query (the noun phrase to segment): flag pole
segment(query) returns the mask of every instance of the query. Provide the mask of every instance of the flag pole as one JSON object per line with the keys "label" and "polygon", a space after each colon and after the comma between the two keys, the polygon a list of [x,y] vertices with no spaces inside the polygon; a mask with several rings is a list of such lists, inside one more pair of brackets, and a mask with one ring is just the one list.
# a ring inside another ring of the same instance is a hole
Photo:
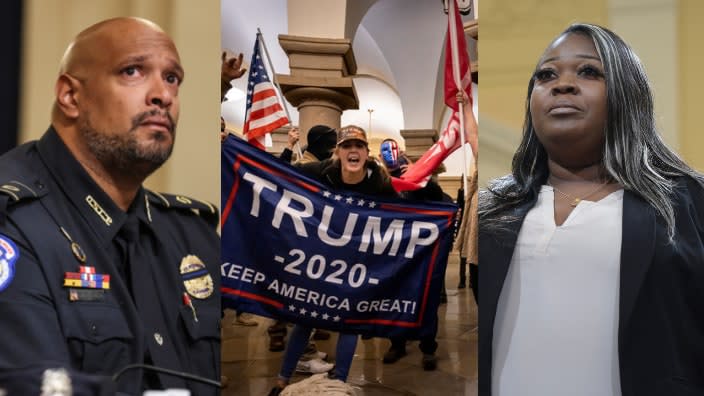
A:
{"label": "flag pole", "polygon": [[[456,17],[457,13],[456,8],[456,0],[449,0],[448,17],[450,40],[450,45],[452,53],[452,66],[453,76],[455,83],[459,90],[463,90],[462,83],[460,77],[458,53],[457,36],[459,33],[456,29]],[[466,175],[469,173],[467,154],[465,146],[466,141],[465,136],[464,113],[464,108],[465,104],[464,101],[458,102],[459,108],[460,133],[461,145],[463,153],[463,164],[465,172],[462,173]],[[463,187],[465,194],[468,190],[467,176],[463,176]]]}
{"label": "flag pole", "polygon": [[[291,121],[291,117],[284,99],[282,94],[281,88],[278,82],[275,77],[275,70],[271,61],[269,53],[262,34],[260,28],[257,28],[257,34],[262,49],[265,55],[266,62],[272,74],[272,81],[277,89],[276,91],[277,97],[280,101],[284,109],[289,120],[289,124],[292,125]],[[299,142],[296,142],[295,148],[299,161],[303,156],[303,154]]]}
{"label": "flag pole", "polygon": [[375,110],[370,108],[371,109],[367,109],[368,113],[369,113],[368,130],[368,139],[371,143],[371,139],[372,117],[372,112]]}

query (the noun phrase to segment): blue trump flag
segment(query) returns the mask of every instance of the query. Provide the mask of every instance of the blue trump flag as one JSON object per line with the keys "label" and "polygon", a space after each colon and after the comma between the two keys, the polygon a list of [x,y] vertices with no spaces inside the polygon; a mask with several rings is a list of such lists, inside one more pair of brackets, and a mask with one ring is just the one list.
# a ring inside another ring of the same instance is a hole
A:
{"label": "blue trump flag", "polygon": [[451,244],[456,206],[451,204],[410,202],[399,199],[383,199],[330,188],[306,176],[293,167],[231,135],[222,145],[222,263],[221,268],[223,307],[284,320],[312,327],[376,336],[404,336],[413,339],[430,333],[436,319],[441,285]]}

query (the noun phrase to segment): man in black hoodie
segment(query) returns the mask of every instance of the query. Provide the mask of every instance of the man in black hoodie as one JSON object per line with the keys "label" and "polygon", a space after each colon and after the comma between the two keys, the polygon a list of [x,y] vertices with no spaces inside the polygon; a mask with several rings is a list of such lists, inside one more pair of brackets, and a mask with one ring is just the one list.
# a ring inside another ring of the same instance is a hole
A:
{"label": "man in black hoodie", "polygon": [[[322,161],[331,157],[333,151],[336,146],[337,133],[334,129],[324,125],[314,125],[309,131],[307,137],[308,144],[304,152],[303,157],[298,159],[297,163],[306,163]],[[286,147],[279,158],[291,163],[293,151],[290,148]]]}

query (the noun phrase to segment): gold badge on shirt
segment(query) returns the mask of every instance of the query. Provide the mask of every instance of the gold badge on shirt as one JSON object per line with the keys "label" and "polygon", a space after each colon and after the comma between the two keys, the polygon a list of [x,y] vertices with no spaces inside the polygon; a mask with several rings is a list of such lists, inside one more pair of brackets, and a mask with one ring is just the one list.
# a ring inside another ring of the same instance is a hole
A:
{"label": "gold badge on shirt", "polygon": [[189,295],[195,298],[202,299],[206,299],[213,293],[214,289],[213,281],[204,264],[196,255],[187,255],[182,260],[180,266],[180,273],[185,287]]}

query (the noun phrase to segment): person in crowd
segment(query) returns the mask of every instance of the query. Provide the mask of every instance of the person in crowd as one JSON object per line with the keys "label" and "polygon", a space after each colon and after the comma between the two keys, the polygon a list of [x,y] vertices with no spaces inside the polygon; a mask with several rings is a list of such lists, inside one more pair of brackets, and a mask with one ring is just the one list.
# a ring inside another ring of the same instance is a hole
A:
{"label": "person in crowd", "polygon": [[292,161],[292,157],[293,151],[296,145],[300,139],[300,130],[296,127],[291,127],[287,132],[287,143],[279,158],[289,163]]}
{"label": "person in crowd", "polygon": [[479,324],[479,395],[702,395],[704,392],[704,178],[663,143],[656,127],[651,89],[644,68],[634,51],[615,33],[597,25],[578,23],[570,26],[552,41],[540,58],[528,85],[523,138],[514,156],[511,175],[495,180],[480,197],[479,226],[480,297]]}
{"label": "person in crowd", "polygon": [[[467,279],[467,265],[469,261],[469,280],[475,302],[478,302],[478,261],[477,250],[478,228],[477,224],[478,188],[478,169],[477,165],[478,153],[478,133],[471,133],[466,137],[471,149],[473,163],[468,171],[472,173],[467,181],[468,191],[464,192],[464,186],[459,188],[456,202],[459,206],[457,230],[453,248],[459,252],[460,261],[458,289],[465,289]],[[464,123],[467,127],[476,123],[470,100],[465,91],[459,90],[456,98],[458,103],[464,103],[463,112]],[[463,173],[462,180],[466,177]],[[476,126],[472,130],[477,130]]]}
{"label": "person in crowd", "polygon": [[[185,74],[173,40],[153,22],[137,18],[123,17],[102,21],[80,32],[65,52],[55,84],[55,96],[49,128],[40,139],[17,147],[0,158],[0,329],[6,340],[0,344],[0,372],[6,373],[13,369],[60,368],[80,372],[72,384],[77,391],[86,375],[111,376],[126,368],[116,382],[117,391],[126,394],[140,394],[147,389],[184,388],[198,395],[218,395],[220,356],[220,298],[218,214],[214,206],[190,198],[153,192],[144,188],[142,182],[168,159],[173,149],[180,109],[179,90]],[[128,369],[133,364],[145,364],[210,380],[209,384],[143,367]],[[39,394],[38,387],[10,394]]]}
{"label": "person in crowd", "polygon": [[247,69],[243,65],[243,53],[239,53],[236,57],[228,57],[226,52],[223,50],[221,57],[221,76],[220,80],[221,86],[221,102],[225,101],[227,92],[232,88],[231,81],[242,77],[246,73]]}
{"label": "person in crowd", "polygon": [[459,252],[460,260],[460,278],[458,289],[462,289],[466,287],[467,276],[466,271],[467,262],[469,261],[469,281],[474,299],[478,304],[478,266],[477,249],[478,227],[474,224],[476,217],[478,201],[477,188],[478,190],[478,176],[476,167],[475,165],[472,177],[468,181],[469,194],[466,197],[469,197],[468,203],[462,188],[458,190],[458,202],[462,200],[459,227],[455,241],[455,249]]}
{"label": "person in crowd", "polygon": [[[303,153],[303,157],[295,161],[298,163],[305,163],[322,161],[331,157],[336,145],[337,133],[334,129],[324,125],[315,125],[309,129],[307,136],[307,145]],[[280,158],[288,162],[291,162],[293,151],[293,145],[296,143],[291,144],[291,138],[289,135],[289,143],[282,153]]]}
{"label": "person in crowd", "polygon": [[[382,164],[389,172],[392,177],[401,177],[412,163],[405,153],[401,151],[397,142],[393,139],[388,138],[381,142],[380,149],[379,158]],[[436,318],[433,325],[433,330],[431,334],[420,339],[419,348],[423,354],[421,364],[424,370],[431,371],[437,369],[437,358],[435,354],[438,345],[436,340],[438,323]],[[405,191],[400,194],[402,198],[417,201],[441,201],[445,200],[442,189],[435,179],[431,178],[423,188],[412,191]],[[407,354],[406,347],[407,338],[401,337],[394,337],[390,339],[391,345],[389,349],[383,356],[383,362],[386,364],[392,364],[396,362]],[[447,302],[443,284],[441,299],[444,294],[445,302]]]}
{"label": "person in crowd", "polygon": [[[302,158],[296,161],[297,164],[316,162],[330,158],[336,145],[337,134],[334,129],[323,125],[317,125],[309,129],[307,137],[309,143],[306,147]],[[311,340],[305,350],[296,366],[296,372],[313,374],[327,372],[334,366],[326,361],[328,354],[318,350],[316,344]],[[269,350],[275,352],[285,350],[285,337],[287,333],[287,322],[278,320],[268,328],[269,341]],[[291,128],[288,133],[287,145],[279,157],[286,162],[291,162],[295,145],[299,140],[300,133],[298,128]],[[313,333],[312,340],[327,340],[331,337],[330,333],[324,330],[316,329]]]}
{"label": "person in crowd", "polygon": [[[221,101],[225,101],[227,92],[232,88],[231,81],[242,77],[245,73],[246,69],[243,64],[243,54],[239,53],[236,57],[228,57],[224,51],[221,58]],[[318,350],[314,342],[310,342],[296,367],[298,372],[315,374],[330,371],[334,365],[326,362],[327,353]],[[278,352],[285,350],[285,337],[287,333],[287,325],[285,321],[277,320],[266,329],[269,337],[269,351]],[[333,144],[327,149],[331,151],[334,147],[334,139],[336,135],[333,129],[318,126],[313,128],[309,131],[309,140],[313,136],[314,141],[313,150],[320,153],[326,152],[321,148],[326,140],[319,137],[325,132],[330,132],[333,136]],[[290,162],[293,154],[293,150],[299,139],[300,133],[297,127],[290,127],[287,133],[287,144],[280,156],[283,161]],[[245,317],[246,313],[236,312],[233,324],[243,326],[255,326],[259,323],[255,320]],[[316,330],[312,338],[316,340],[326,340],[330,338],[330,333],[322,330]],[[221,143],[227,137],[224,120],[221,116]],[[302,159],[310,161],[315,158],[309,154]]]}
{"label": "person in crowd", "polygon": [[[465,208],[465,203],[464,190],[461,186],[457,192],[456,202],[458,206],[458,212],[455,224],[456,224],[455,239],[454,237],[455,242],[461,241],[461,234],[462,218],[464,214]],[[466,256],[462,254],[461,249],[457,249],[460,251],[459,278],[458,289],[462,289],[466,288],[467,270],[467,260]],[[464,178],[464,175],[461,176]]]}
{"label": "person in crowd", "polygon": [[[350,125],[340,129],[337,135],[337,144],[332,157],[325,160],[306,163],[298,165],[299,169],[313,178],[331,187],[364,194],[385,197],[393,197],[397,195],[385,170],[375,161],[369,157],[369,151],[366,133],[361,127]],[[294,325],[284,356],[276,387],[268,394],[272,396],[278,395],[288,385],[296,364],[308,343],[312,329],[302,325]],[[357,342],[358,334],[340,333],[338,337],[334,369],[329,373],[330,377],[345,382],[349,372]]]}

